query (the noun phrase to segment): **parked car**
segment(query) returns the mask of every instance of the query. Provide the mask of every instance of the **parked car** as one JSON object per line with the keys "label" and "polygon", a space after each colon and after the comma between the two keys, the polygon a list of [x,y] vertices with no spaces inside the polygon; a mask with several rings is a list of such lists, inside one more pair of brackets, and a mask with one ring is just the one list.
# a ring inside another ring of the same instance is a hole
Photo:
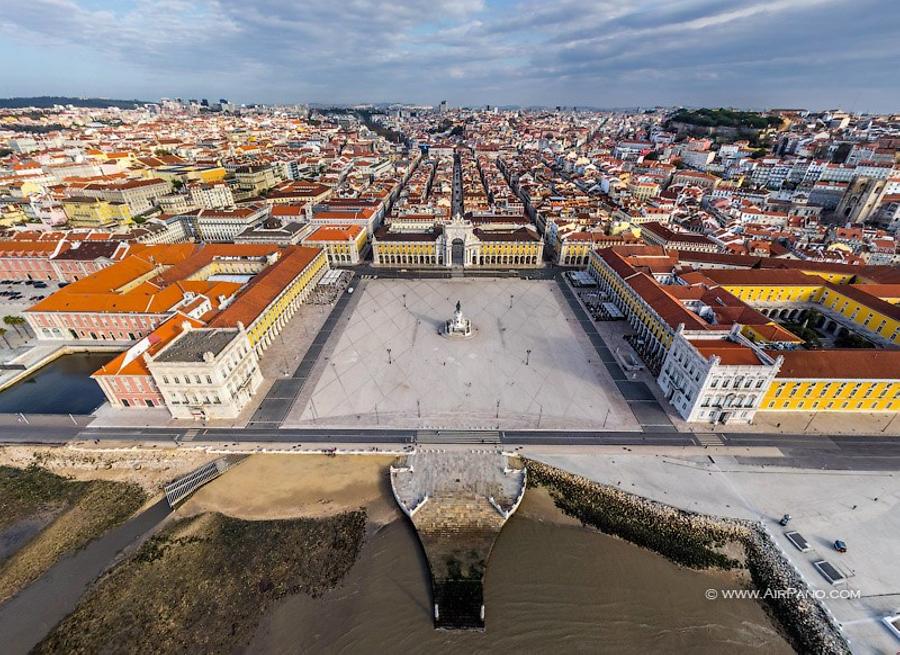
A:
{"label": "parked car", "polygon": [[841,540],[835,540],[833,546],[836,551],[842,553],[847,553],[847,546],[845,542]]}

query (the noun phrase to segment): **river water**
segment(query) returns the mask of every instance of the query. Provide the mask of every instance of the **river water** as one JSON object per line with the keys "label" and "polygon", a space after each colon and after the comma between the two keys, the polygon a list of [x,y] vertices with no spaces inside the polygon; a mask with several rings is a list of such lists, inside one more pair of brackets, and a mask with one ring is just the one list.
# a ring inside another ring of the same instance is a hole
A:
{"label": "river water", "polygon": [[724,575],[690,571],[623,541],[578,526],[554,508],[542,490],[529,490],[519,511],[505,526],[490,557],[485,584],[486,624],[485,632],[445,632],[432,630],[430,586],[425,560],[414,531],[405,518],[388,523],[370,534],[361,556],[341,586],[317,600],[301,594],[284,600],[262,622],[246,653],[485,653],[489,652],[618,653],[765,653],[771,655],[793,652],[755,601],[707,601],[704,593],[709,588],[735,588]]}
{"label": "river water", "polygon": [[74,610],[79,600],[87,588],[106,568],[110,566],[121,551],[155,528],[172,511],[164,497],[131,519],[107,532],[81,549],[64,557],[39,578],[14,597],[0,606],[0,652],[4,655],[25,655],[63,619]]}
{"label": "river water", "polygon": [[0,394],[0,413],[49,414],[89,414],[103,402],[105,397],[99,385],[89,376],[95,371],[116,356],[112,353],[77,353],[62,356],[33,373]]}

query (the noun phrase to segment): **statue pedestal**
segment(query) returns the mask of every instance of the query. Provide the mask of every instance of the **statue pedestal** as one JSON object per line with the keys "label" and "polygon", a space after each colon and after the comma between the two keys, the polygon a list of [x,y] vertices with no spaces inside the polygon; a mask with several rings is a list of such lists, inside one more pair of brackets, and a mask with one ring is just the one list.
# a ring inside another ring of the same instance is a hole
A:
{"label": "statue pedestal", "polygon": [[472,333],[472,327],[469,319],[463,319],[459,321],[452,319],[445,322],[445,326],[443,334],[448,337],[469,337]]}
{"label": "statue pedestal", "polygon": [[473,332],[471,321],[463,316],[459,303],[457,303],[456,310],[452,319],[446,321],[442,332],[443,336],[454,338],[463,338],[470,337]]}

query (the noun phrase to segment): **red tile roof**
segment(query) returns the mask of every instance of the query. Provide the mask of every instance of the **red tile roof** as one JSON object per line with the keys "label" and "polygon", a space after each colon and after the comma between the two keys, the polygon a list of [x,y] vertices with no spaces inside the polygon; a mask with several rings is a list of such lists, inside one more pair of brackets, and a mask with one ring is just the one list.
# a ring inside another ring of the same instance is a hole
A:
{"label": "red tile roof", "polygon": [[209,327],[235,327],[239,321],[247,328],[279,294],[319,256],[324,257],[322,249],[299,246],[291,246],[283,250],[284,254],[278,261],[261,272],[235,299],[230,305],[210,321]]}
{"label": "red tile roof", "polygon": [[785,361],[776,377],[781,378],[799,379],[808,378],[828,380],[853,379],[887,379],[896,380],[900,365],[900,350],[866,349],[836,349],[832,350],[812,350],[772,351],[768,354],[774,357],[782,355]]}

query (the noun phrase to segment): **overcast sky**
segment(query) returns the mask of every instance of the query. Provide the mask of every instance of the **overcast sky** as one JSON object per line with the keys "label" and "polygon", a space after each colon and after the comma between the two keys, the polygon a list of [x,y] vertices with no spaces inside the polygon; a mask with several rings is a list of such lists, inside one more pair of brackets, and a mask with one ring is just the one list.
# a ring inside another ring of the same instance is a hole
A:
{"label": "overcast sky", "polygon": [[900,0],[398,0],[390,3],[371,0],[2,0],[0,19],[0,96],[67,95],[154,99],[164,96],[226,98],[239,102],[407,102],[465,104],[518,104],[620,106],[670,104],[758,107],[795,106],[900,112]]}

